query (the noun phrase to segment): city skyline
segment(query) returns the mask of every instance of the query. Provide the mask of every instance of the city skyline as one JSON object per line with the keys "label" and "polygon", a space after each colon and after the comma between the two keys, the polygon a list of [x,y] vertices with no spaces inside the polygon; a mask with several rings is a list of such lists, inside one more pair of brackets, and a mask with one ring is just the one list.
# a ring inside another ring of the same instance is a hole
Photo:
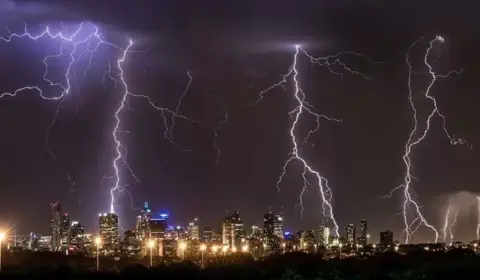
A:
{"label": "city skyline", "polygon": [[[474,25],[464,20],[449,21],[451,14],[472,13],[467,9],[436,5],[438,11],[432,15],[430,5],[410,2],[359,8],[355,13],[339,4],[318,3],[309,0],[293,9],[287,2],[275,3],[248,1],[230,6],[198,3],[152,4],[154,8],[132,2],[112,12],[108,1],[91,5],[39,1],[35,3],[16,1],[0,2],[0,22],[7,27],[0,41],[0,131],[4,132],[0,141],[0,228],[10,226],[22,232],[47,232],[52,225],[57,229],[53,242],[64,239],[62,225],[78,220],[87,231],[98,226],[98,213],[117,214],[121,228],[134,229],[144,201],[149,200],[153,214],[168,212],[170,221],[188,224],[196,218],[213,227],[227,215],[239,211],[246,224],[262,225],[268,208],[283,215],[285,227],[293,229],[316,229],[322,221],[335,234],[336,228],[344,236],[346,224],[354,223],[355,237],[365,243],[366,231],[375,235],[388,228],[400,242],[402,232],[413,233],[411,242],[427,242],[451,233],[459,240],[475,240],[480,219],[477,172],[480,167],[480,154],[475,147],[480,141],[476,120],[480,118],[477,108],[478,43],[465,36]],[[55,201],[62,202],[62,211],[50,211],[44,206]],[[43,90],[41,94],[35,88],[12,94],[25,85],[38,86]],[[367,218],[368,228],[362,231],[359,221]],[[21,35],[31,34],[48,34],[40,39]],[[272,3],[278,12],[271,14]]]}

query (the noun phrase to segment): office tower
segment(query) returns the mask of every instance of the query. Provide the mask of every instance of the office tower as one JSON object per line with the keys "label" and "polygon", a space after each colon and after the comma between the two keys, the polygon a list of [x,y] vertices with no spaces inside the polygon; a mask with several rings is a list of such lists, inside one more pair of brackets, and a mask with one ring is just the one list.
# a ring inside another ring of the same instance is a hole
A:
{"label": "office tower", "polygon": [[381,245],[386,247],[390,245],[391,246],[394,244],[393,239],[393,232],[389,230],[385,230],[381,232],[380,233],[380,243]]}
{"label": "office tower", "polygon": [[245,239],[245,234],[243,221],[241,219],[237,210],[231,216],[227,216],[224,220],[222,226],[222,243],[231,247],[236,247],[240,246]]}
{"label": "office tower", "polygon": [[324,227],[323,234],[324,245],[326,245],[330,244],[330,228],[328,227]]}
{"label": "office tower", "polygon": [[83,247],[83,240],[84,230],[84,226],[77,221],[73,221],[70,228],[70,245],[77,247],[77,248],[82,247]]}
{"label": "office tower", "polygon": [[51,236],[51,249],[52,251],[56,251],[60,250],[61,246],[61,205],[59,202],[55,202],[50,204],[51,212],[52,217],[50,222]]}
{"label": "office tower", "polygon": [[213,238],[213,231],[211,227],[204,227],[203,230],[202,237],[202,241],[204,242],[211,243]]}
{"label": "office tower", "polygon": [[61,218],[61,227],[60,225],[61,231],[61,245],[62,249],[64,249],[69,246],[70,242],[70,218],[68,214],[69,213],[64,213]]}
{"label": "office tower", "polygon": [[323,221],[322,221],[318,227],[316,235],[319,246],[324,246],[325,244],[324,233],[325,225]]}
{"label": "office tower", "polygon": [[350,246],[354,246],[355,242],[355,225],[352,223],[348,224],[347,223],[346,230],[346,241]]}
{"label": "office tower", "polygon": [[141,212],[141,214],[137,216],[136,221],[136,237],[139,241],[144,242],[150,235],[150,229],[149,225],[151,217],[151,211],[149,207],[148,206],[148,202],[145,202],[144,207]]}
{"label": "office tower", "polygon": [[264,224],[264,232],[266,236],[275,236],[281,239],[283,238],[283,219],[280,214],[274,214],[270,212],[266,214],[265,213],[263,222]]}
{"label": "office tower", "polygon": [[199,240],[199,231],[198,218],[194,218],[194,220],[190,222],[189,222],[187,230],[188,232],[188,239],[193,240]]}
{"label": "office tower", "polygon": [[281,245],[283,238],[283,218],[278,214],[274,214],[270,212],[264,215],[263,225],[264,235],[266,242],[268,250],[267,254],[281,253]]}
{"label": "office tower", "polygon": [[150,233],[148,237],[148,238],[153,239],[161,239],[165,238],[168,226],[168,223],[169,215],[164,213],[157,218],[150,218],[149,225],[149,229]]}
{"label": "office tower", "polygon": [[367,228],[367,223],[366,219],[362,219],[360,223],[360,235],[359,244],[365,246],[367,243],[367,232],[368,226]]}
{"label": "office tower", "polygon": [[112,254],[115,250],[119,249],[119,241],[118,220],[118,216],[113,213],[105,213],[99,214],[100,232],[100,236],[102,240],[102,250],[104,250],[106,254]]}

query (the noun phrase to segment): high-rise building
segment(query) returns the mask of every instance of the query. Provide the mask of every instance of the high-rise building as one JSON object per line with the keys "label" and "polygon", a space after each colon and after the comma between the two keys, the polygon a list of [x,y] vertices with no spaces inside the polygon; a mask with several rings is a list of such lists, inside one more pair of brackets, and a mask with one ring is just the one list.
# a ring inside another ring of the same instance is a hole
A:
{"label": "high-rise building", "polygon": [[194,220],[190,222],[189,222],[187,230],[188,232],[188,238],[192,240],[199,240],[199,231],[198,218],[194,218]]}
{"label": "high-rise building", "polygon": [[324,227],[323,235],[324,245],[326,245],[330,244],[330,228],[328,227]]}
{"label": "high-rise building", "polygon": [[324,246],[325,245],[324,232],[325,227],[325,223],[322,221],[318,227],[316,237],[317,235],[317,239],[320,246]]}
{"label": "high-rise building", "polygon": [[63,249],[64,249],[70,245],[70,216],[67,214],[69,213],[64,213],[61,218],[61,245]]}
{"label": "high-rise building", "polygon": [[150,218],[149,225],[150,234],[148,238],[153,239],[161,239],[165,238],[166,232],[167,232],[169,215],[167,214],[159,214],[161,215],[157,218]]}
{"label": "high-rise building", "polygon": [[211,243],[213,238],[213,231],[211,227],[204,227],[203,230],[202,234],[202,238],[201,238],[203,242]]}
{"label": "high-rise building", "polygon": [[394,244],[393,239],[393,232],[389,230],[385,230],[381,232],[380,233],[380,244],[386,247],[390,245],[391,246]]}
{"label": "high-rise building", "polygon": [[359,241],[360,245],[361,245],[365,246],[367,243],[367,233],[368,227],[366,219],[362,219],[360,223],[360,237]]}
{"label": "high-rise building", "polygon": [[52,217],[50,222],[51,236],[51,249],[52,251],[56,251],[60,250],[61,246],[61,205],[59,202],[55,202],[50,204],[51,212]]}
{"label": "high-rise building", "polygon": [[283,238],[283,219],[281,215],[279,214],[274,214],[270,212],[264,215],[264,232],[267,237],[270,236],[275,236],[281,239]]}
{"label": "high-rise building", "polygon": [[355,225],[352,223],[348,224],[347,223],[346,230],[346,241],[350,246],[354,246],[355,244],[355,234],[356,236],[355,229]]}
{"label": "high-rise building", "polygon": [[144,242],[150,235],[150,229],[149,225],[151,217],[151,211],[149,207],[148,206],[148,202],[145,202],[144,207],[141,212],[141,214],[137,216],[136,221],[136,237],[139,241]]}
{"label": "high-rise building", "polygon": [[78,247],[83,247],[83,240],[84,230],[84,226],[77,221],[73,221],[71,224],[70,231],[70,245]]}
{"label": "high-rise building", "polygon": [[104,250],[106,254],[112,253],[119,248],[119,244],[120,242],[119,238],[118,221],[118,216],[113,213],[105,213],[99,214],[100,232],[100,236],[102,240],[102,250]]}
{"label": "high-rise building", "polygon": [[277,253],[281,253],[281,242],[283,239],[283,218],[278,214],[274,214],[270,212],[265,214],[263,224],[264,222],[264,234],[266,241],[269,254]]}
{"label": "high-rise building", "polygon": [[227,216],[224,220],[222,226],[222,243],[231,247],[236,247],[240,246],[245,239],[245,233],[243,221],[241,219],[237,210],[231,216]]}

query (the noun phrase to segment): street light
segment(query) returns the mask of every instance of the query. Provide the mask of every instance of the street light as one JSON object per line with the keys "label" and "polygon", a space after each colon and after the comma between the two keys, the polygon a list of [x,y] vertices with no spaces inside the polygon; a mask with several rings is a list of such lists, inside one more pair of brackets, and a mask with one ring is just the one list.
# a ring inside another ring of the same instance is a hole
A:
{"label": "street light", "polygon": [[286,251],[286,244],[284,241],[282,244],[283,250],[284,255]]}
{"label": "street light", "polygon": [[340,249],[339,253],[340,255],[339,256],[341,260],[342,257],[342,249],[343,245],[341,242],[339,245],[339,251]]}
{"label": "street light", "polygon": [[2,260],[1,262],[2,254],[2,241],[5,239],[6,235],[4,232],[0,232],[0,271],[1,273],[2,265]]}
{"label": "street light", "polygon": [[398,252],[399,247],[397,246],[399,245],[395,246],[394,250],[395,248],[395,252]]}
{"label": "street light", "polygon": [[232,247],[231,251],[232,249],[232,253],[236,253],[237,252],[237,248],[236,247]]}
{"label": "street light", "polygon": [[473,244],[474,248],[474,252],[476,253],[477,252],[477,248],[478,244],[476,243]]}
{"label": "street light", "polygon": [[317,246],[319,245],[315,244],[314,245],[314,249],[315,255],[317,252]]}
{"label": "street light", "polygon": [[205,268],[204,267],[204,251],[206,250],[207,246],[205,244],[201,244],[200,246],[201,256],[201,269]]}
{"label": "street light", "polygon": [[222,248],[222,253],[223,251],[224,256],[226,256],[226,253],[228,249],[228,245],[224,245]]}
{"label": "street light", "polygon": [[152,240],[149,240],[147,245],[150,250],[150,268],[152,268],[153,264],[153,249],[155,246],[155,241],[151,239]]}
{"label": "street light", "polygon": [[185,260],[185,249],[187,248],[187,244],[185,242],[181,242],[183,243],[180,243],[180,248],[182,252],[182,259]]}
{"label": "street light", "polygon": [[242,246],[242,250],[244,253],[248,252],[249,247],[247,246],[249,245],[244,245]]}
{"label": "street light", "polygon": [[96,270],[99,271],[99,249],[101,245],[102,239],[101,241],[101,237],[97,236],[95,239],[96,251]]}

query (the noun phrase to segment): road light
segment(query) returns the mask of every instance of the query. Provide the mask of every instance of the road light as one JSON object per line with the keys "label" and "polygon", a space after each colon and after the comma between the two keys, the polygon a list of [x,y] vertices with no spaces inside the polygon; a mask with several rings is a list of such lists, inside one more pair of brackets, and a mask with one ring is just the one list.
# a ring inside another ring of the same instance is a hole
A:
{"label": "road light", "polygon": [[396,253],[397,252],[398,252],[399,247],[398,246],[398,245],[394,247]]}
{"label": "road light", "polygon": [[152,240],[149,240],[147,245],[150,250],[150,269],[153,265],[153,249],[155,246],[155,241],[151,239]]}
{"label": "road light", "polygon": [[0,271],[1,273],[2,265],[2,243],[6,236],[7,235],[3,232],[0,232]]}
{"label": "road light", "polygon": [[228,245],[224,245],[222,248],[222,251],[224,255],[225,257],[228,250]]}
{"label": "road light", "polygon": [[96,251],[96,270],[99,271],[99,249],[101,245],[102,239],[101,241],[101,237],[97,236],[95,239]]}
{"label": "road light", "polygon": [[200,246],[201,256],[201,267],[203,270],[204,266],[204,251],[206,250],[207,246],[205,244],[201,244]]}
{"label": "road light", "polygon": [[340,256],[339,254],[340,260],[342,257],[342,249],[343,245],[341,242],[339,245],[339,252]]}
{"label": "road light", "polygon": [[247,251],[248,253],[249,246],[247,245],[243,245],[242,248],[242,252],[246,253]]}
{"label": "road light", "polygon": [[319,245],[315,244],[314,245],[314,249],[315,255],[317,252],[317,246]]}
{"label": "road light", "polygon": [[286,251],[286,244],[284,241],[282,244],[283,250],[284,255]]}
{"label": "road light", "polygon": [[232,253],[236,253],[237,252],[237,248],[236,247],[232,247],[231,251],[232,249]]}
{"label": "road light", "polygon": [[474,248],[474,252],[476,253],[477,252],[477,248],[478,244],[476,243],[473,244]]}

